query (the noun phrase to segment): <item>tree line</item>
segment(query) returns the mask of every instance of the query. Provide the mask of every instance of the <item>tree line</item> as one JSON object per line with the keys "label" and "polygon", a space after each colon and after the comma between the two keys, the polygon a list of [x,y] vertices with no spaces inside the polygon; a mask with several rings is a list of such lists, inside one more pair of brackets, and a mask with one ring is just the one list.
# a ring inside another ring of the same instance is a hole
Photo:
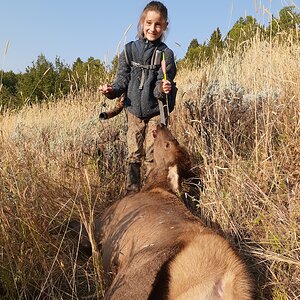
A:
{"label": "tree line", "polygon": [[218,28],[212,33],[210,39],[206,42],[200,44],[197,39],[192,39],[185,56],[181,63],[190,66],[199,66],[204,62],[210,61],[215,58],[217,54],[221,53],[225,50],[232,52],[244,50],[248,48],[250,43],[256,39],[263,40],[277,40],[278,42],[285,43],[290,42],[291,44],[300,41],[300,14],[296,12],[294,6],[287,6],[280,10],[278,18],[272,17],[271,20],[267,26],[262,25],[252,16],[241,17],[228,32],[225,38],[223,38],[220,29]]}
{"label": "tree line", "polygon": [[69,94],[73,94],[86,89],[95,89],[99,84],[101,79],[108,80],[115,74],[117,63],[117,57],[113,60],[110,66],[107,66],[98,59],[91,57],[85,62],[79,58],[70,66],[66,64],[57,56],[54,63],[47,60],[44,54],[40,54],[37,59],[32,65],[26,68],[25,72],[16,74],[12,71],[6,72],[1,71],[0,86],[0,111],[10,108],[17,108],[21,107],[25,104],[40,103],[47,101],[52,101],[63,97]]}
{"label": "tree line", "polygon": [[[102,62],[98,59],[91,57],[85,62],[79,58],[70,66],[66,64],[57,56],[54,63],[48,61],[44,55],[40,54],[35,62],[26,68],[25,72],[16,74],[12,71],[6,72],[0,70],[0,112],[21,107],[25,104],[38,103],[55,100],[63,97],[69,94],[73,94],[86,89],[95,90],[99,85],[101,81],[106,82],[110,81],[114,78],[118,61],[117,55],[109,66]],[[234,52],[238,49],[246,49],[255,38],[264,39],[277,39],[283,42],[287,42],[287,35],[292,43],[299,42],[300,14],[296,12],[294,6],[287,6],[280,10],[278,18],[273,17],[267,26],[260,25],[255,18],[251,16],[241,17],[233,26],[223,39],[220,29],[218,28],[212,33],[209,40],[200,44],[196,38],[192,40],[183,59],[177,61],[179,67],[194,67],[201,66],[202,63],[212,60],[218,54],[225,50]]]}

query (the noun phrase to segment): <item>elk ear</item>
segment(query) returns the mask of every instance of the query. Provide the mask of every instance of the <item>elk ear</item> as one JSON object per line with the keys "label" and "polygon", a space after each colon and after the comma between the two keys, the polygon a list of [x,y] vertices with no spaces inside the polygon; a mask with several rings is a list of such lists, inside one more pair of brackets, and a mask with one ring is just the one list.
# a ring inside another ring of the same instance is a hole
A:
{"label": "elk ear", "polygon": [[224,293],[225,283],[223,279],[221,279],[215,283],[213,290],[215,296],[220,299],[224,299]]}
{"label": "elk ear", "polygon": [[177,193],[179,190],[180,186],[178,169],[177,165],[173,165],[175,166],[169,167],[168,174],[168,178],[170,182],[171,188],[174,193]]}

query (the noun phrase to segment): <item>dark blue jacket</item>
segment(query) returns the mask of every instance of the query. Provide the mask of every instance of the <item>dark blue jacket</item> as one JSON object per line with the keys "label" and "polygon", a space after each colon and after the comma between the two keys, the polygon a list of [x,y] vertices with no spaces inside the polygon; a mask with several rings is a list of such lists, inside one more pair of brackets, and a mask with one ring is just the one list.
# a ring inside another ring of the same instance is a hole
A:
{"label": "dark blue jacket", "polygon": [[166,99],[166,95],[161,91],[161,81],[163,78],[163,72],[159,63],[155,68],[147,69],[140,66],[151,66],[151,60],[154,50],[162,50],[165,56],[167,75],[167,79],[172,83],[172,91],[167,96],[170,113],[174,108],[175,104],[176,90],[177,90],[173,80],[174,80],[176,73],[176,66],[173,51],[160,41],[151,42],[146,39],[140,39],[126,44],[125,44],[126,54],[124,49],[120,56],[119,60],[116,79],[112,85],[113,91],[106,97],[113,99],[120,96],[126,91],[125,106],[129,112],[141,119],[150,118],[159,114],[159,107],[157,99],[164,100]]}

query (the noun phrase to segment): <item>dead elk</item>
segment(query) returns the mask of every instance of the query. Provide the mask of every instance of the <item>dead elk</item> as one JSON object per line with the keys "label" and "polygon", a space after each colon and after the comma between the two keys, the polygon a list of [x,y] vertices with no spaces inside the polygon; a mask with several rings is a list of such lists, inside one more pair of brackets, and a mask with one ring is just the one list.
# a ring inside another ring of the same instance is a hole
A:
{"label": "dead elk", "polygon": [[251,293],[252,289],[251,279],[244,264],[224,238],[202,224],[200,220],[187,210],[176,194],[180,186],[180,180],[186,175],[190,168],[190,162],[188,153],[177,141],[165,126],[159,125],[154,133],[154,161],[156,166],[150,175],[143,189],[134,195],[130,195],[118,201],[105,211],[101,221],[101,237],[103,264],[105,272],[110,275],[109,286],[104,299],[168,299],[187,300],[198,299],[215,300],[219,299],[234,300],[252,299]]}

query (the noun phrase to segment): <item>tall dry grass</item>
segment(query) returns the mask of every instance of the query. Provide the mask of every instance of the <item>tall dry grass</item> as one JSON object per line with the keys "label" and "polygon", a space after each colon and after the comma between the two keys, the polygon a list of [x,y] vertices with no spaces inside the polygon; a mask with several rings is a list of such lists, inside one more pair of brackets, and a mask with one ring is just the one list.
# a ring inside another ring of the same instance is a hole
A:
{"label": "tall dry grass", "polygon": [[212,222],[219,223],[230,239],[234,238],[246,255],[250,259],[258,286],[256,298],[261,299],[300,299],[300,241],[299,237],[300,221],[299,181],[300,177],[300,84],[299,45],[283,45],[275,42],[271,44],[257,41],[242,55],[229,56],[226,52],[212,64],[188,73],[178,74],[179,86],[183,88],[181,101],[174,115],[173,127],[175,132],[180,132],[181,140],[191,148],[196,160],[200,161],[205,188],[198,201],[202,214]]}
{"label": "tall dry grass", "polygon": [[[108,123],[98,122],[99,97],[85,93],[76,98],[64,99],[55,103],[39,106],[26,107],[17,113],[8,113],[1,117],[0,168],[0,187],[1,210],[0,233],[1,273],[0,278],[2,294],[9,299],[27,299],[80,298],[85,295],[101,293],[101,281],[97,278],[101,266],[96,251],[92,254],[96,261],[79,262],[77,250],[64,236],[65,232],[58,234],[55,229],[70,219],[91,220],[95,207],[118,196],[120,189],[114,182],[119,181],[123,174],[122,165],[117,160],[124,155],[124,124],[121,117]],[[98,171],[97,158],[101,156],[99,163],[102,171]]]}
{"label": "tall dry grass", "polygon": [[[203,191],[186,183],[186,191],[193,190],[189,198],[198,208],[197,212],[209,225],[222,230],[249,264],[257,285],[256,299],[299,299],[300,295],[300,201],[299,197],[300,101],[300,88],[299,45],[287,45],[257,41],[244,53],[224,53],[213,62],[195,70],[181,69],[177,76],[178,95],[176,108],[171,117],[171,129],[181,142],[188,147],[203,183]],[[125,134],[126,130],[126,121],[123,113],[113,119],[101,122],[97,119],[103,102],[107,107],[114,104],[101,96],[86,92],[75,98],[67,98],[45,105],[25,107],[20,112],[8,112],[0,118],[0,126],[0,292],[2,299],[100,299],[103,292],[101,261],[97,244],[93,242],[92,257],[84,257],[77,242],[70,237],[64,226],[69,219],[80,219],[90,231],[94,216],[121,195],[125,176],[124,171],[126,152]]]}

